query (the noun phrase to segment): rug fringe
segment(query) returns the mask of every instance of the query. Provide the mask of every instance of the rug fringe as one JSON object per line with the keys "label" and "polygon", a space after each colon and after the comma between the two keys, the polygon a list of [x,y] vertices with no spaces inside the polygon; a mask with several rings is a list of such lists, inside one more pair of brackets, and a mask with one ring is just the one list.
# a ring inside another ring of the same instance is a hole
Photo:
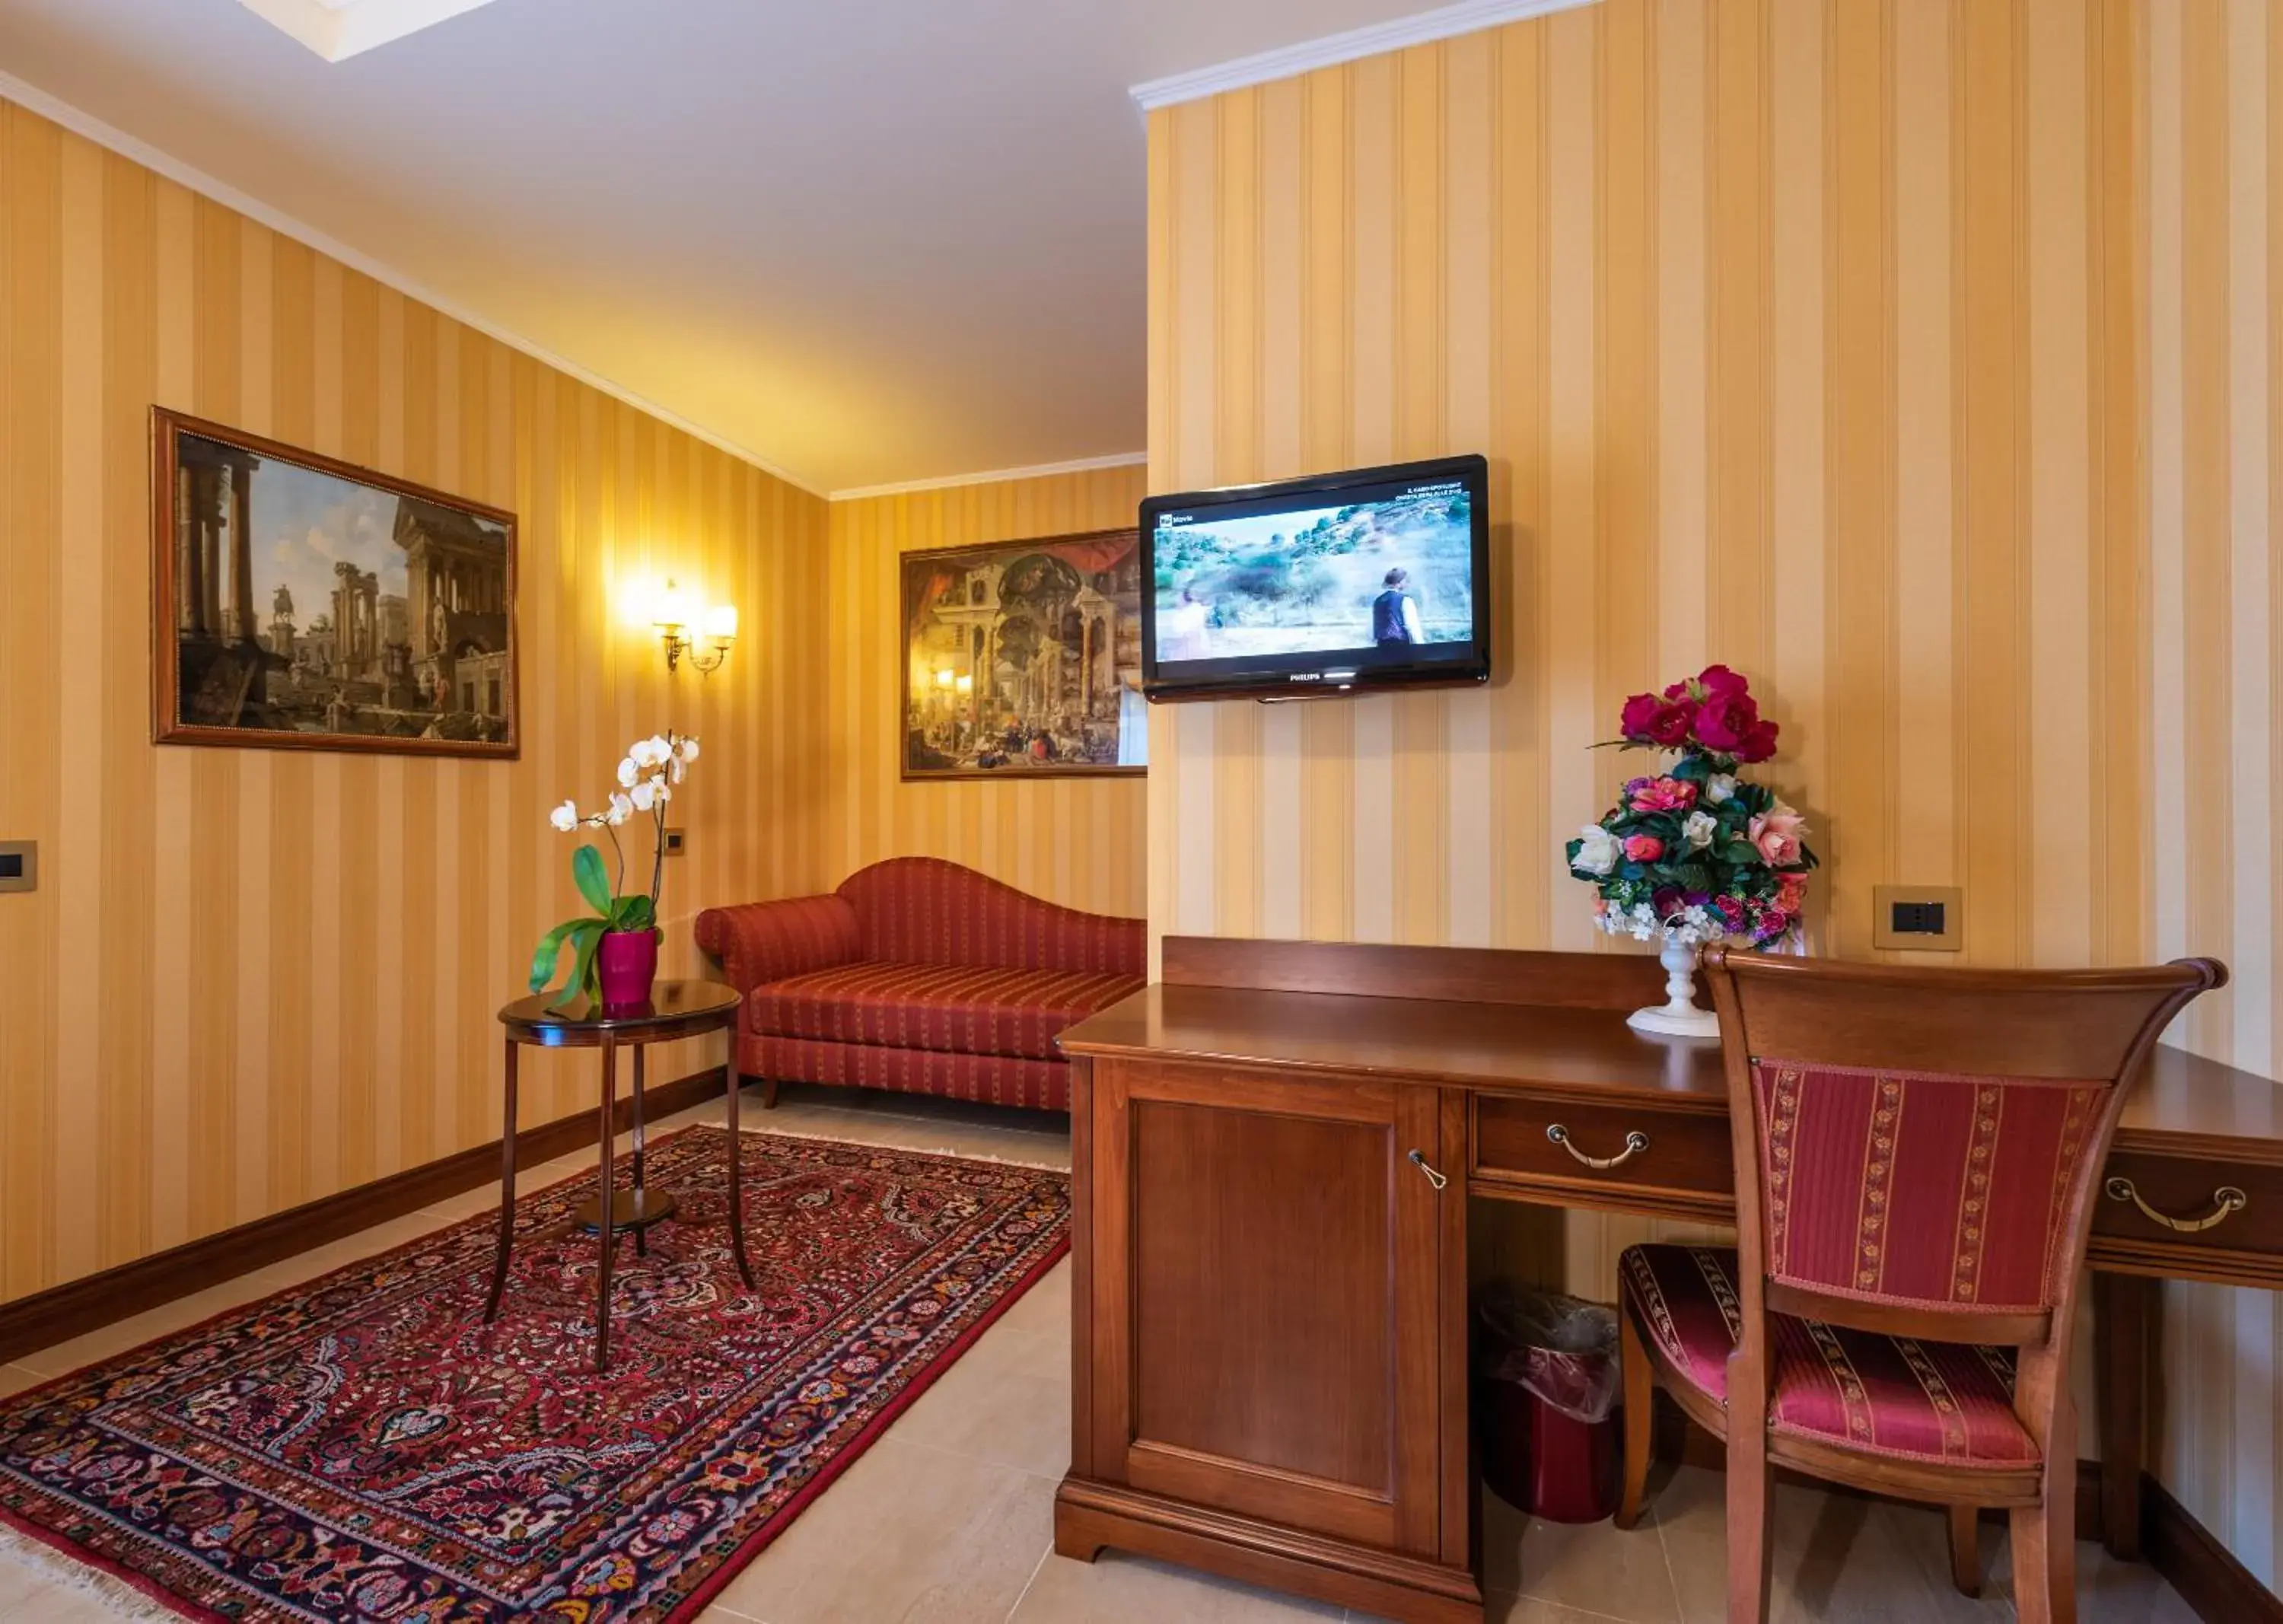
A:
{"label": "rug fringe", "polygon": [[744,1134],[838,1144],[861,1149],[871,1149],[1018,1167],[1032,1170],[1068,1175],[1070,1169],[1056,1164],[990,1154],[947,1146],[930,1149],[910,1144],[851,1139],[831,1133],[810,1132],[764,1124],[747,1127],[741,1121],[739,1131]]}
{"label": "rug fringe", "polygon": [[127,1581],[71,1558],[47,1543],[0,1523],[0,1563],[34,1573],[45,1584],[66,1592],[101,1602],[117,1617],[136,1620],[175,1621],[183,1617],[178,1611],[157,1600]]}

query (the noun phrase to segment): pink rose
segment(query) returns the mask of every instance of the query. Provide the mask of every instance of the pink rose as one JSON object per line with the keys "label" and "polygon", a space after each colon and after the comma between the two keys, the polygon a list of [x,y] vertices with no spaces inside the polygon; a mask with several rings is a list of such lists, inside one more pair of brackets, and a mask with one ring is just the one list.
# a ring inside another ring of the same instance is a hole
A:
{"label": "pink rose", "polygon": [[1707,666],[1695,681],[1709,695],[1718,697],[1743,697],[1748,691],[1748,679],[1723,664]]}
{"label": "pink rose", "polygon": [[1759,852],[1764,862],[1772,868],[1786,868],[1798,863],[1801,853],[1800,835],[1804,822],[1797,813],[1778,802],[1768,813],[1752,817],[1748,827],[1747,839]]}
{"label": "pink rose", "polygon": [[1637,780],[1628,787],[1631,807],[1634,811],[1647,813],[1687,810],[1695,804],[1698,792],[1695,784],[1669,777]]}
{"label": "pink rose", "polygon": [[1646,863],[1656,862],[1663,855],[1664,848],[1664,842],[1656,835],[1637,834],[1627,838],[1624,844],[1625,855],[1631,861]]}

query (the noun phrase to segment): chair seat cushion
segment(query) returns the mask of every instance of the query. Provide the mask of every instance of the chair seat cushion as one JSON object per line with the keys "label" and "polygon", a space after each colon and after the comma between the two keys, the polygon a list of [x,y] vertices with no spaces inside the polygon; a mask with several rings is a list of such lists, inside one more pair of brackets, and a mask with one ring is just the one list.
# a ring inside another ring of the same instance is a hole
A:
{"label": "chair seat cushion", "polygon": [[[2037,1461],[2038,1450],[2012,1409],[2015,1370],[2010,1349],[1900,1338],[1771,1314],[1772,1432],[1843,1444],[1863,1453],[1965,1466],[2013,1467]],[[1737,1256],[1734,1250],[1652,1244],[1627,1249],[1619,1266],[1626,1308],[1679,1377],[1714,1401],[1726,1404],[1726,1362],[1741,1327]]]}
{"label": "chair seat cushion", "polygon": [[1067,1027],[1145,987],[1144,977],[1120,973],[890,963],[859,963],[809,972],[754,988],[746,1001],[747,1019],[753,1034],[842,1043],[1048,1060],[1060,1059],[1054,1040]]}

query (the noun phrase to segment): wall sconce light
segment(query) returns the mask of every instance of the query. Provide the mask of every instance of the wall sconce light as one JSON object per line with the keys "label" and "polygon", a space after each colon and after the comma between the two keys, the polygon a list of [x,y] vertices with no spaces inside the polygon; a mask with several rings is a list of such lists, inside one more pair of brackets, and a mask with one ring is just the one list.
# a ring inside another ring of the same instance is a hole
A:
{"label": "wall sconce light", "polygon": [[689,594],[669,580],[659,595],[652,621],[664,645],[669,673],[674,671],[685,655],[701,675],[709,675],[722,666],[737,636],[738,612],[733,605],[716,605],[705,613],[702,628],[693,625],[695,614]]}

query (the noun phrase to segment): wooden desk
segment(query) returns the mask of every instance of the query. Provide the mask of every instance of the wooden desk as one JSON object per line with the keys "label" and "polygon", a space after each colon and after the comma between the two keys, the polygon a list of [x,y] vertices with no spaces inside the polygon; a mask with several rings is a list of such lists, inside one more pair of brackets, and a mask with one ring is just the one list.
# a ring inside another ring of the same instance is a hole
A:
{"label": "wooden desk", "polygon": [[[1726,1097],[1717,1042],[1648,1037],[1625,1026],[1623,1012],[1662,999],[1662,972],[1645,957],[1176,939],[1165,941],[1164,981],[1071,1029],[1062,1042],[1073,1061],[1073,1464],[1056,1497],[1056,1549],[1086,1560],[1113,1545],[1409,1621],[1480,1620],[1478,1490],[1469,1456],[1466,1196],[1718,1222],[1734,1220]],[[2273,1288],[2283,1285],[2283,1113],[2271,1081],[2165,1048],[2129,1106],[2108,1170],[2158,1214],[2192,1222],[2217,1212],[2217,1191],[2240,1191],[2246,1203],[2201,1230],[2169,1228],[2115,1187],[2094,1226],[2104,1541],[2118,1554],[2137,1555],[2154,1281],[2166,1277]]]}

